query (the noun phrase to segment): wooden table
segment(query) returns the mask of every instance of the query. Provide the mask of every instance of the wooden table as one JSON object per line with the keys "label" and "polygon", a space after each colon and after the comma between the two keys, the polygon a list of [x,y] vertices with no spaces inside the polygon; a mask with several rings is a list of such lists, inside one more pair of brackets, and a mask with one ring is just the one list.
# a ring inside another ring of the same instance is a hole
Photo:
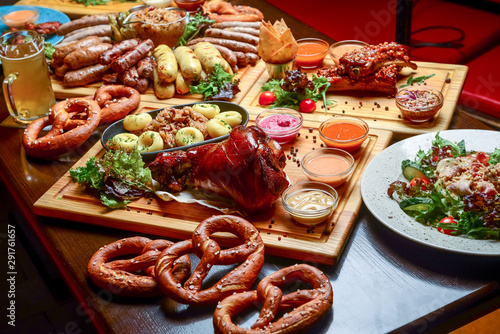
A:
{"label": "wooden table", "polygon": [[[326,333],[445,332],[459,327],[500,306],[499,259],[458,256],[428,248],[402,238],[386,228],[371,215],[363,205],[356,224],[339,263],[334,266],[317,265],[330,278],[334,291],[333,310],[312,329],[311,333]],[[104,291],[97,290],[87,279],[86,266],[95,250],[120,238],[135,235],[136,233],[67,221],[43,218],[33,214],[32,204],[55,183],[72,165],[74,161],[49,163],[27,159],[21,145],[22,130],[13,128],[0,128],[0,176],[16,202],[23,217],[46,250],[80,304],[77,311],[86,322],[93,322],[100,333],[212,333],[212,307],[188,307],[174,303],[166,299],[142,300],[137,301],[113,297]],[[272,21],[283,17],[298,38],[315,36],[326,38],[316,31],[261,0],[255,0],[251,4],[262,9],[267,19]],[[293,265],[296,261],[268,255],[258,280],[282,267]],[[458,111],[450,127],[487,129],[489,127]],[[75,161],[81,156],[99,139],[95,136],[75,153]],[[8,115],[3,97],[0,103],[0,120]]]}

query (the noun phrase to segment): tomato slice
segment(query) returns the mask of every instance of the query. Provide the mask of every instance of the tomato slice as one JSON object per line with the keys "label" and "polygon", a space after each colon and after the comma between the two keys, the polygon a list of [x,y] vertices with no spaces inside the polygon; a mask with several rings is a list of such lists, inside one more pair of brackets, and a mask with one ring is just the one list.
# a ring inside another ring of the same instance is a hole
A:
{"label": "tomato slice", "polygon": [[[446,217],[442,219],[441,219],[439,223],[453,224],[457,224],[457,223],[454,218],[450,216],[451,217]],[[440,227],[437,227],[438,232],[445,233],[443,234],[452,235],[450,234],[456,230],[444,229]]]}
{"label": "tomato slice", "polygon": [[275,102],[276,101],[276,97],[274,93],[269,91],[264,91],[266,92],[262,92],[259,97],[259,104],[262,105],[269,105]]}
{"label": "tomato slice", "polygon": [[431,181],[426,177],[421,177],[423,178],[417,177],[419,178],[415,178],[410,181],[410,186],[412,187],[417,185],[421,185],[422,189],[423,190],[427,190],[427,187],[424,185],[426,185]]}

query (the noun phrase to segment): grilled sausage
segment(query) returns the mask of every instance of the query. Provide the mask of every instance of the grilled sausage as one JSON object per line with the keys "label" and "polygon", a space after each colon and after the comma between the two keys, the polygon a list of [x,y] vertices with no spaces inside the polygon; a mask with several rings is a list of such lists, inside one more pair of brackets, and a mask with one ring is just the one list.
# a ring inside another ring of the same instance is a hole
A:
{"label": "grilled sausage", "polygon": [[60,36],[68,34],[68,33],[82,28],[100,25],[108,24],[109,22],[108,14],[101,14],[99,15],[95,15],[85,16],[75,20],[65,23],[58,27],[56,33]]}
{"label": "grilled sausage", "polygon": [[175,56],[172,50],[169,46],[163,44],[158,46],[154,50],[154,56],[157,62],[158,74],[160,79],[167,83],[173,82],[176,80],[178,69],[177,61]]}
{"label": "grilled sausage", "polygon": [[96,64],[83,68],[67,72],[64,76],[63,84],[68,87],[75,87],[87,85],[87,84],[101,80],[105,73],[111,69],[109,65]]}
{"label": "grilled sausage", "polygon": [[135,64],[141,59],[148,55],[148,53],[154,48],[154,43],[149,39],[143,41],[135,47],[125,53],[125,54],[118,57],[112,62],[111,66],[114,71],[118,73],[122,72],[128,69]]}
{"label": "grilled sausage", "polygon": [[202,42],[195,45],[194,52],[200,61],[202,65],[206,72],[210,73],[213,71],[215,64],[220,64],[223,70],[231,74],[233,73],[231,67],[228,62],[224,59],[219,51],[215,47],[215,46],[210,43],[206,42]]}
{"label": "grilled sausage", "polygon": [[81,40],[70,43],[65,46],[59,48],[53,53],[53,57],[51,63],[52,67],[56,67],[62,64],[65,57],[70,53],[78,49],[87,47],[98,44],[101,42],[99,38],[95,36],[91,36]]}
{"label": "grilled sausage", "polygon": [[228,48],[234,51],[251,52],[257,54],[257,50],[256,46],[246,43],[238,41],[222,39],[211,37],[206,37],[202,38],[198,38],[191,41],[187,43],[188,46],[195,45],[202,42],[208,42],[214,44],[220,45]]}
{"label": "grilled sausage", "polygon": [[151,57],[147,56],[143,58],[137,63],[137,71],[140,77],[149,78],[151,78],[153,74],[154,68],[156,65],[155,61],[154,61]]}
{"label": "grilled sausage", "polygon": [[138,39],[129,39],[121,42],[117,44],[113,45],[113,47],[101,53],[99,57],[99,63],[105,65],[111,64],[113,60],[117,57],[121,55],[125,52],[133,48],[139,44],[140,40]]}
{"label": "grilled sausage", "polygon": [[193,50],[188,47],[184,46],[177,46],[174,51],[175,56],[179,65],[180,71],[183,77],[187,79],[194,80],[199,80],[201,74],[202,68],[200,60],[196,56],[193,51]]}
{"label": "grilled sausage", "polygon": [[67,55],[64,59],[64,63],[73,69],[77,69],[98,63],[99,57],[102,52],[107,50],[113,46],[107,43],[102,43],[94,45],[88,47],[76,50]]}
{"label": "grilled sausage", "polygon": [[225,39],[234,40],[251,44],[257,46],[259,42],[259,37],[258,37],[245,33],[214,28],[210,28],[205,31],[205,36]]}

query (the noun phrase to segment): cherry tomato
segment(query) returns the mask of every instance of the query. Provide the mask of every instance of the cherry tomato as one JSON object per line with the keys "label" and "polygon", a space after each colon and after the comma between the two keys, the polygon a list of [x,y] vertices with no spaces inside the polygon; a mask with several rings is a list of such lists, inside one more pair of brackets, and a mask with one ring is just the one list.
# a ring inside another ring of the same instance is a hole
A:
{"label": "cherry tomato", "polygon": [[313,112],[316,108],[316,103],[311,99],[306,99],[302,100],[299,106],[299,111],[302,112],[309,113]]}
{"label": "cherry tomato", "polygon": [[[439,221],[441,222],[438,223],[456,224],[457,224],[453,217],[446,217]],[[449,235],[453,232],[456,230],[444,229],[440,227],[437,227],[437,230],[442,233]]]}
{"label": "cherry tomato", "polygon": [[415,178],[410,181],[410,186],[412,187],[418,184],[419,184],[422,186],[422,190],[427,190],[427,187],[424,185],[427,185],[429,183],[429,179],[426,177],[422,177],[424,178]]}
{"label": "cherry tomato", "polygon": [[276,98],[276,97],[274,93],[269,91],[264,91],[266,92],[262,92],[259,97],[259,104],[262,105],[269,105],[275,102]]}

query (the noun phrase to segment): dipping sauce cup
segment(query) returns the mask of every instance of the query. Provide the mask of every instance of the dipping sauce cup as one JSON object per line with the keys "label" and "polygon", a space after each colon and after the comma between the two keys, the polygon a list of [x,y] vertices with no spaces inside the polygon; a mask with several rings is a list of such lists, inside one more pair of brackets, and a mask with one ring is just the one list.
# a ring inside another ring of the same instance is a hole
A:
{"label": "dipping sauce cup", "polygon": [[187,11],[192,12],[197,10],[204,4],[205,0],[174,0],[175,4],[179,7],[184,9]]}
{"label": "dipping sauce cup", "polygon": [[361,119],[355,117],[345,116],[336,116],[325,121],[320,125],[319,130],[320,138],[328,147],[337,148],[350,152],[356,151],[367,137],[369,132],[369,127],[367,123]]}
{"label": "dipping sauce cup", "polygon": [[283,108],[273,108],[262,112],[255,118],[256,125],[260,128],[270,137],[282,145],[292,141],[303,126],[303,117],[301,113],[293,109]]}
{"label": "dipping sauce cup", "polygon": [[297,54],[295,64],[298,67],[306,70],[310,69],[314,69],[322,66],[324,59],[328,53],[329,43],[323,40],[315,38],[306,38],[297,40],[298,46]]}
{"label": "dipping sauce cup", "polygon": [[416,123],[420,123],[425,122],[433,118],[442,107],[444,98],[440,91],[428,87],[420,86],[414,86],[401,89],[396,95],[395,99],[397,107],[399,108],[404,118]]}
{"label": "dipping sauce cup", "polygon": [[355,160],[352,155],[345,151],[340,149],[330,148],[321,148],[309,152],[301,159],[301,168],[303,173],[312,181],[322,182],[334,187],[339,186],[345,182],[347,178],[351,175],[354,169]]}
{"label": "dipping sauce cup", "polygon": [[26,23],[36,23],[39,17],[39,13],[37,8],[32,6],[12,6],[13,8],[6,11],[2,14],[2,20],[4,24],[11,28],[24,29]]}
{"label": "dipping sauce cup", "polygon": [[342,41],[332,44],[329,48],[329,53],[332,59],[335,63],[337,66],[339,63],[339,59],[346,53],[363,48],[364,46],[369,44],[364,42],[355,40],[344,40],[346,41]]}
{"label": "dipping sauce cup", "polygon": [[9,112],[16,122],[25,125],[41,117],[45,116],[49,113],[50,109],[55,103],[55,98],[48,70],[44,49],[44,39],[34,31],[21,30],[8,33],[1,37],[0,50],[0,57],[5,77],[3,84],[3,92],[7,107]]}
{"label": "dipping sauce cup", "polygon": [[308,182],[301,182],[291,186],[284,191],[282,195],[282,205],[294,220],[302,224],[309,225],[315,225],[321,223],[331,216],[338,204],[338,195],[335,189],[323,183],[310,181]]}

